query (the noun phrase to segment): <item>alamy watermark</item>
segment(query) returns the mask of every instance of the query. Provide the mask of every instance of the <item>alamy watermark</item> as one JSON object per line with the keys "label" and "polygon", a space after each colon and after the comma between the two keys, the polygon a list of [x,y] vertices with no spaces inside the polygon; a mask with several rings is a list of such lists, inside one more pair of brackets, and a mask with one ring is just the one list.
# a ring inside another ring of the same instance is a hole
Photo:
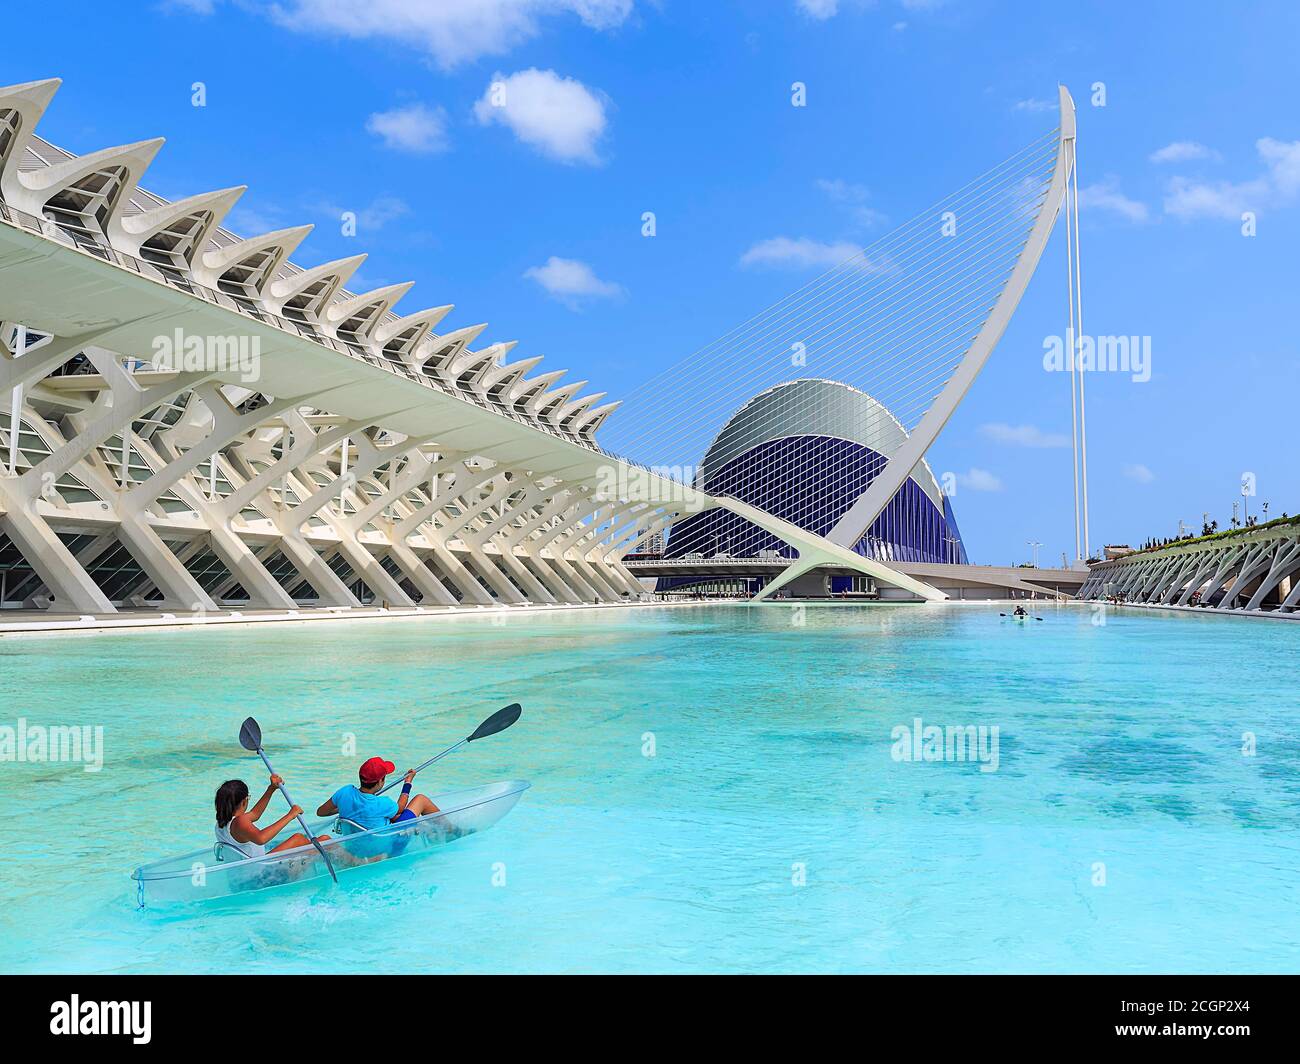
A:
{"label": "alamy watermark", "polygon": [[1064,337],[1049,335],[1043,341],[1043,368],[1049,372],[1065,372],[1074,370],[1130,374],[1133,382],[1144,383],[1150,380],[1152,340],[1151,336],[1092,336],[1084,334],[1075,339],[1074,330],[1067,330]]}
{"label": "alamy watermark", "polygon": [[649,467],[631,466],[621,463],[603,465],[599,468],[594,498],[599,501],[645,502],[657,505],[671,504],[685,512],[696,512],[705,508],[706,496],[694,487],[695,471],[691,466],[655,466]]}
{"label": "alamy watermark", "polygon": [[104,728],[100,726],[57,725],[49,726],[29,723],[26,718],[19,718],[15,726],[0,724],[0,762],[35,763],[81,763],[85,772],[97,772],[102,769],[104,757]]}
{"label": "alamy watermark", "polygon": [[129,1036],[135,1045],[149,1044],[151,1040],[151,1001],[122,1000],[114,1001],[83,1000],[74,993],[69,1000],[55,1000],[50,1007],[49,1033],[56,1036]]}
{"label": "alamy watermark", "polygon": [[890,733],[894,743],[891,749],[891,758],[897,762],[979,762],[981,772],[997,772],[1000,762],[1000,728],[995,725],[927,725],[917,716],[910,727],[904,724],[895,725]]}
{"label": "alamy watermark", "polygon": [[252,384],[261,379],[261,337],[254,335],[221,335],[188,333],[178,327],[172,333],[155,336],[152,342],[153,355],[150,361],[154,368],[161,371],[201,373],[238,374],[241,383]]}

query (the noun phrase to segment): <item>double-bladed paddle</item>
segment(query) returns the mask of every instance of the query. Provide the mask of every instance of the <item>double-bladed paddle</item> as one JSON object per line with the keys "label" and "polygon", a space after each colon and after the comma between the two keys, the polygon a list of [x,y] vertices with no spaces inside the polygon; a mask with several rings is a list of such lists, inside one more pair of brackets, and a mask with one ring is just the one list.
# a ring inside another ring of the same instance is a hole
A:
{"label": "double-bladed paddle", "polygon": [[[274,776],[274,771],[262,748],[262,736],[260,726],[254,718],[249,717],[242,724],[239,736],[240,743],[245,749],[257,753],[270,773]],[[322,857],[333,880],[337,883],[337,876],[331,860],[309,828],[302,815],[298,814],[296,818],[306,836]],[[278,788],[292,809],[294,805],[284,785],[280,784]]]}
{"label": "double-bladed paddle", "polygon": [[[417,767],[414,771],[418,773],[463,745],[501,732],[513,725],[519,718],[523,709],[519,703],[512,703],[496,712],[481,723],[473,733]],[[398,784],[404,777],[403,775],[389,784],[376,793],[382,794]]]}

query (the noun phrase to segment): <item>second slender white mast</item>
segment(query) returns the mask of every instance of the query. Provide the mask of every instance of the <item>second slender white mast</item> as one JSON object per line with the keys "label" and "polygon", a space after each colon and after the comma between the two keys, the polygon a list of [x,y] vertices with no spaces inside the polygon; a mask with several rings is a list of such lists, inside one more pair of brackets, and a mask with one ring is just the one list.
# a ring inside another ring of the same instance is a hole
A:
{"label": "second slender white mast", "polygon": [[1067,140],[1069,173],[1064,204],[1067,240],[1067,269],[1069,300],[1068,358],[1067,367],[1071,375],[1072,430],[1076,560],[1081,561],[1090,556],[1087,473],[1084,337],[1081,296],[1078,165],[1077,132]]}

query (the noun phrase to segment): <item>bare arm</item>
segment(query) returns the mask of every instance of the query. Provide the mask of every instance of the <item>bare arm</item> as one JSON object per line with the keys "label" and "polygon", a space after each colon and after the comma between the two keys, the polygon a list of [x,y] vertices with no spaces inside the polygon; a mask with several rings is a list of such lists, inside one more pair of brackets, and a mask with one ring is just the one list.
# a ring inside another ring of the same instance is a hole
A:
{"label": "bare arm", "polygon": [[237,815],[232,821],[230,829],[236,841],[264,845],[273,839],[302,812],[301,807],[295,805],[281,818],[265,828],[258,828],[249,814]]}
{"label": "bare arm", "polygon": [[338,811],[332,797],[318,808],[317,815],[323,817],[336,815]]}
{"label": "bare arm", "polygon": [[397,801],[398,814],[389,820],[395,820],[396,816],[400,816],[409,803],[410,797],[408,788],[413,781],[415,776],[415,770],[409,770],[404,779],[404,785]]}
{"label": "bare arm", "polygon": [[265,792],[249,811],[248,816],[252,822],[257,822],[265,812],[270,799],[278,787],[283,783],[282,778],[274,774],[270,777],[270,783]]}

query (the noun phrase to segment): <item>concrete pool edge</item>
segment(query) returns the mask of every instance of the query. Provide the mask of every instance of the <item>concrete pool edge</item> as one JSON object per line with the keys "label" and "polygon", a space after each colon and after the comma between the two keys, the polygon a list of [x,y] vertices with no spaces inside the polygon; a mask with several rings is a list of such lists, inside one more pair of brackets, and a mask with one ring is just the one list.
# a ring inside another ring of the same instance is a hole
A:
{"label": "concrete pool edge", "polygon": [[[220,626],[256,626],[276,624],[308,624],[344,621],[401,621],[464,618],[518,618],[554,613],[562,614],[583,611],[733,606],[744,607],[757,605],[747,600],[721,598],[679,601],[621,602],[582,604],[543,604],[490,606],[335,608],[291,610],[235,610],[188,614],[148,611],[102,615],[67,615],[46,619],[33,619],[30,614],[16,621],[0,620],[0,639],[57,635],[98,634],[142,630],[174,630]],[[1300,621],[1300,613],[1246,612],[1200,607],[1128,603],[1120,604],[1071,600],[1028,602],[1036,609],[1058,609],[1062,607],[1135,611],[1208,617],[1228,616],[1258,620]],[[918,606],[930,608],[1010,606],[1027,600],[957,599],[936,603],[904,602],[871,602],[876,606]],[[775,600],[759,606],[822,608],[862,605],[869,603],[825,600]]]}
{"label": "concrete pool edge", "polygon": [[249,627],[276,624],[311,624],[344,621],[387,621],[438,620],[457,618],[488,618],[523,617],[546,613],[571,613],[581,611],[712,606],[736,604],[732,599],[704,600],[680,602],[622,602],[591,604],[539,604],[523,606],[480,606],[389,608],[338,608],[290,610],[236,610],[188,614],[146,611],[108,615],[69,615],[43,620],[27,618],[11,622],[0,620],[0,639],[55,635],[102,634],[138,630],[174,630],[194,628],[240,626]]}

